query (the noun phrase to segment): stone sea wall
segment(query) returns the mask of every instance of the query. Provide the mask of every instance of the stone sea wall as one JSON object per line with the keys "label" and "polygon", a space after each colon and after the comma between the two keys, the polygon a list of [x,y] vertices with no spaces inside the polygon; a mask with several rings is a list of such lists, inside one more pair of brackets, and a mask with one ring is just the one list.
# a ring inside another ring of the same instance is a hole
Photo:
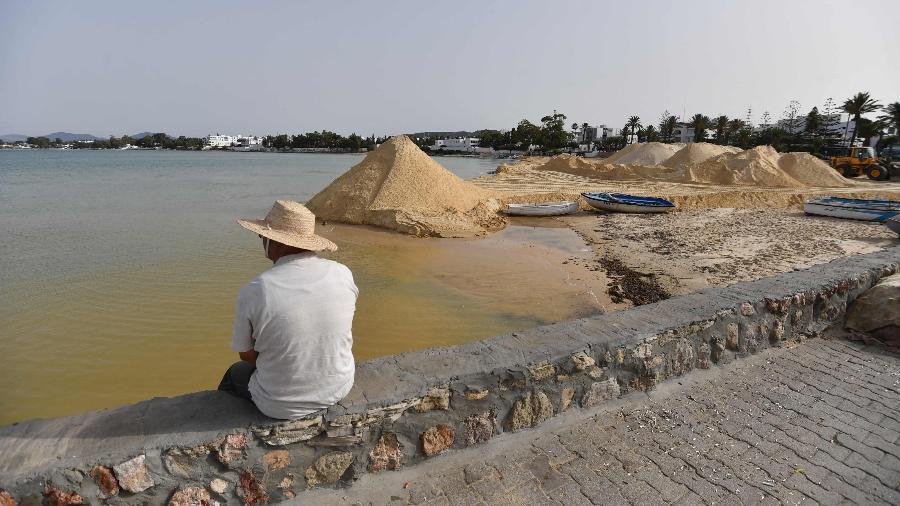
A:
{"label": "stone sea wall", "polygon": [[633,391],[645,390],[695,369],[706,369],[819,332],[843,319],[848,303],[883,277],[900,270],[900,246],[882,252],[846,258],[825,265],[719,289],[711,289],[612,314],[554,324],[468,344],[397,355],[359,364],[354,390],[340,404],[302,420],[283,422],[264,418],[243,401],[215,392],[152,401],[63,419],[34,421],[0,428],[0,506],[15,504],[260,504],[294,498],[306,488],[347,486],[362,473],[390,472],[453,450],[485,443],[502,432],[532,429],[562,411],[595,406]]}

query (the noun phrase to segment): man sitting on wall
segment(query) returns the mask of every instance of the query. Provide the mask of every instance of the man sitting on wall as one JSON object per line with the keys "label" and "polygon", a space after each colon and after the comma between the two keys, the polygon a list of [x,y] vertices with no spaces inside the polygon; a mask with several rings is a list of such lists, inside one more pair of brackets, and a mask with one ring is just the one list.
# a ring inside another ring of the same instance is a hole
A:
{"label": "man sitting on wall", "polygon": [[355,367],[352,351],[352,323],[358,291],[349,268],[340,263],[317,257],[316,251],[338,249],[333,242],[314,233],[315,217],[305,206],[293,201],[277,201],[264,220],[239,219],[239,225],[258,234],[262,240],[266,255],[275,265],[242,288],[237,300],[231,348],[238,352],[241,360],[230,367],[223,377],[218,389],[253,401],[261,412],[272,418],[285,419],[297,418],[333,405],[346,395],[353,386]]}

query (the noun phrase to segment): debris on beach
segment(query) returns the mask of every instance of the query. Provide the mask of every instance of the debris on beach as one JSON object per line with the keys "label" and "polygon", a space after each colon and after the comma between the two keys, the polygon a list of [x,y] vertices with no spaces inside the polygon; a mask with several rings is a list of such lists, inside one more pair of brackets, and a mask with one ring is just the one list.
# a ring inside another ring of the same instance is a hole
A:
{"label": "debris on beach", "polygon": [[377,226],[417,236],[452,237],[469,237],[500,229],[506,225],[505,219],[496,213],[502,205],[493,192],[482,189],[450,172],[422,151],[407,136],[401,135],[392,138],[367,155],[364,160],[339,177],[307,202],[307,207],[323,220]]}

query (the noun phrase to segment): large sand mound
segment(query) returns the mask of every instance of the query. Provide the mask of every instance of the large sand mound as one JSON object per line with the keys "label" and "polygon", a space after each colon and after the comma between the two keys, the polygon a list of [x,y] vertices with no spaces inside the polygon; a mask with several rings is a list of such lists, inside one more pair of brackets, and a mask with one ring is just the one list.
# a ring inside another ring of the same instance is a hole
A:
{"label": "large sand mound", "polygon": [[687,170],[693,182],[729,185],[746,185],[781,188],[803,188],[813,186],[848,186],[852,184],[842,178],[836,180],[837,173],[826,164],[816,164],[811,161],[812,157],[805,157],[794,154],[782,165],[781,160],[782,156],[772,146],[759,146],[737,153],[723,153]]}
{"label": "large sand mound", "polygon": [[464,237],[502,228],[506,221],[496,213],[500,205],[492,193],[461,179],[422,152],[408,137],[400,135],[392,138],[367,155],[363,161],[354,166],[307,202],[307,207],[322,219],[354,224],[374,225],[420,236]]}
{"label": "large sand mound", "polygon": [[660,164],[670,158],[678,151],[684,147],[684,144],[677,143],[673,144],[668,144],[655,142],[632,144],[618,151],[609,157],[602,160],[602,163],[651,166]]}
{"label": "large sand mound", "polygon": [[558,172],[586,177],[598,177],[598,172],[597,165],[584,159],[584,158],[568,154],[563,154],[549,158],[546,162],[534,165],[533,168],[537,170]]}
{"label": "large sand mound", "polygon": [[855,185],[842,176],[828,164],[820,159],[808,153],[802,152],[784,153],[778,161],[779,167],[794,179],[809,186],[834,187],[848,187]]}
{"label": "large sand mound", "polygon": [[701,142],[688,144],[679,150],[665,161],[660,164],[664,166],[677,169],[686,169],[704,162],[709,159],[725,153],[737,153],[742,150],[736,147],[719,145]]}

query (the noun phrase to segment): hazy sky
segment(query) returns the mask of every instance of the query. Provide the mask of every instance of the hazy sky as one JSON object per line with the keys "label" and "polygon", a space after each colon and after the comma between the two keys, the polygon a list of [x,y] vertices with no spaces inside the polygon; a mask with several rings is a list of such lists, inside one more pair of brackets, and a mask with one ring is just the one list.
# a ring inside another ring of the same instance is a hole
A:
{"label": "hazy sky", "polygon": [[831,96],[840,101],[864,89],[883,103],[900,101],[900,1],[749,0],[745,1],[448,1],[316,2],[214,1],[128,2],[0,0],[0,133],[44,134],[56,130],[103,135],[154,131],[201,136],[210,133],[292,133],[322,129],[367,135],[433,130],[509,128],[524,117],[534,121],[556,108],[574,121],[621,126],[630,114],[655,123],[663,110],[743,117],[751,105],[757,122],[765,109],[778,119],[791,98],[799,100],[804,112]]}

